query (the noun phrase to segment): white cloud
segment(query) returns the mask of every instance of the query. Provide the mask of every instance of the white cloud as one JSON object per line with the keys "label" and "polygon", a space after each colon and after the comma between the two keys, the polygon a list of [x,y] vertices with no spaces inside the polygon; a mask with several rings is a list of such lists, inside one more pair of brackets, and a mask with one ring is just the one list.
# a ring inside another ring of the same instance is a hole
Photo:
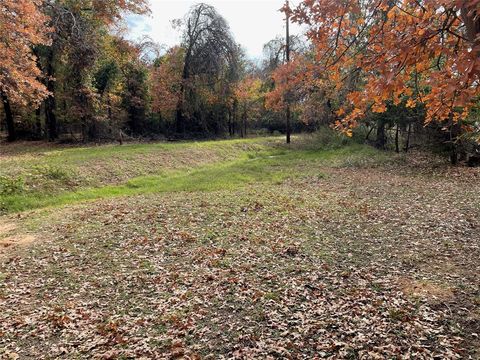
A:
{"label": "white cloud", "polygon": [[[236,41],[242,45],[251,58],[257,58],[261,57],[264,44],[278,35],[284,36],[285,30],[284,14],[278,11],[284,4],[284,0],[205,0],[204,2],[214,6],[217,10],[228,22]],[[176,0],[150,0],[152,13],[150,17],[135,17],[134,20],[128,19],[131,33],[130,37],[135,39],[143,35],[150,35],[156,42],[170,46],[180,43],[180,33],[172,28],[171,21],[175,19],[183,18],[190,8],[200,1]],[[295,34],[300,32],[300,28],[292,24],[291,33]]]}

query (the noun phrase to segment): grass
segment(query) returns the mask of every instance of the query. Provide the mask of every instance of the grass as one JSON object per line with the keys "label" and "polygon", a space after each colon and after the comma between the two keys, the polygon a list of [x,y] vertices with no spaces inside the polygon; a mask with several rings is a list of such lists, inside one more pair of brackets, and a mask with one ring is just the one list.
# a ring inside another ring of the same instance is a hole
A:
{"label": "grass", "polygon": [[108,145],[85,147],[70,147],[23,144],[16,144],[4,147],[0,156],[0,195],[2,194],[2,183],[8,184],[17,181],[22,181],[25,185],[19,192],[38,192],[45,191],[49,193],[55,192],[57,188],[61,191],[89,187],[98,187],[103,185],[118,184],[137,176],[157,174],[165,170],[182,169],[220,161],[232,160],[240,156],[242,152],[260,150],[277,139],[271,138],[265,138],[260,141],[255,141],[251,139],[226,141],[185,142],[169,143],[127,144],[123,146],[113,145]]}
{"label": "grass", "polygon": [[[30,190],[26,189],[23,181],[9,182],[11,191],[0,195],[0,212],[11,213],[46,207],[59,206],[80,202],[115,197],[154,193],[186,191],[209,191],[238,188],[249,184],[267,182],[272,184],[279,183],[287,179],[305,175],[310,163],[319,162],[327,162],[341,166],[364,166],[365,159],[377,163],[390,157],[367,146],[355,144],[338,149],[323,150],[319,149],[290,149],[281,145],[277,138],[256,139],[194,143],[136,145],[121,147],[106,146],[89,149],[81,148],[50,152],[46,161],[31,167],[37,175],[30,178]],[[107,157],[115,157],[116,165],[108,164],[107,167],[133,165],[137,156],[155,153],[160,149],[159,155],[164,155],[164,151],[195,150],[202,149],[202,156],[215,158],[219,151],[224,153],[220,161],[214,164],[205,164],[201,159],[175,171],[176,165],[163,164],[157,168],[150,168],[153,175],[133,176],[118,184],[104,185],[100,183],[93,187],[78,185],[74,182],[75,174],[81,171],[78,163],[76,168],[71,167],[78,161],[102,162]],[[75,184],[70,188],[64,185],[70,183]],[[316,174],[320,179],[325,174]],[[62,162],[66,167],[59,167]],[[237,159],[228,160],[233,157]]]}
{"label": "grass", "polygon": [[[50,156],[22,150],[8,154],[8,163],[35,175],[25,180],[26,189],[15,190],[3,197],[10,215],[0,217],[0,358],[253,358],[313,358],[319,355],[336,358],[435,358],[478,358],[478,306],[479,228],[478,169],[433,167],[428,156],[422,164],[417,155],[399,156],[341,139],[340,143],[320,134],[295,139],[288,148],[281,139],[250,139],[246,141],[133,145],[128,149],[109,146],[79,151],[89,154],[86,162],[72,149],[62,149]],[[22,234],[35,235],[36,241],[2,248],[3,241],[21,240]],[[50,185],[57,185],[89,175],[96,181],[79,181],[60,190],[48,191]],[[21,162],[26,157],[36,158],[38,170]],[[128,169],[125,178],[107,174]],[[57,170],[62,161],[69,166],[66,173]],[[34,179],[38,186],[28,189]],[[15,213],[36,208],[35,212]]]}
{"label": "grass", "polygon": [[[155,155],[182,150],[209,150],[234,151],[238,150],[239,146],[245,146],[252,145],[262,147],[264,143],[278,140],[278,138],[268,137],[260,141],[255,138],[217,141],[207,141],[187,142],[126,144],[121,146],[111,144],[94,146],[74,147],[69,146],[64,147],[55,145],[49,146],[42,145],[34,146],[27,144],[18,145],[13,144],[9,152],[7,146],[3,151],[6,155],[0,158],[2,165],[1,174],[7,174],[13,170],[20,168],[27,169],[32,167],[39,163],[46,165],[57,166],[68,166],[80,167],[85,165],[89,165],[91,161],[100,162],[106,160],[112,160],[129,161],[151,155]],[[20,164],[18,160],[22,161]]]}

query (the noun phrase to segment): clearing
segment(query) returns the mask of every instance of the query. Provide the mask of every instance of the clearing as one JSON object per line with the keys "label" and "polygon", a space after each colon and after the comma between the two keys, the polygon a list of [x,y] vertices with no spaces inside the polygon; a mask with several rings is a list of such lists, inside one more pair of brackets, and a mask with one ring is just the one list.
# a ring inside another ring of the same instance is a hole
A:
{"label": "clearing", "polygon": [[449,167],[442,159],[418,153],[406,156],[380,152],[363,145],[330,143],[307,137],[297,137],[290,148],[282,144],[283,138],[264,138],[227,141],[69,147],[17,144],[3,148],[0,157],[0,344],[0,356],[7,359],[244,358],[372,358],[454,359],[479,357],[480,315],[480,169]]}

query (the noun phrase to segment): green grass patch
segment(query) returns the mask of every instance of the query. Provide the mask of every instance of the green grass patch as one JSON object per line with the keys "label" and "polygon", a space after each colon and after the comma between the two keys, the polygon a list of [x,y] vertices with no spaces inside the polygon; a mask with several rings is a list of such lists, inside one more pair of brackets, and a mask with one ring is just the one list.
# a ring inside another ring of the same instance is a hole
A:
{"label": "green grass patch", "polygon": [[0,176],[0,196],[8,196],[21,193],[24,191],[25,187],[25,182],[23,178],[22,177],[10,176]]}
{"label": "green grass patch", "polygon": [[206,166],[198,169],[182,171],[171,171],[158,175],[136,177],[123,184],[106,186],[56,194],[36,193],[12,194],[4,196],[0,199],[0,205],[3,211],[9,213],[44,207],[62,205],[84,201],[123,196],[160,192],[197,191],[211,191],[225,189],[234,189],[249,183],[270,181],[274,183],[279,182],[286,178],[289,174],[282,168],[277,169],[273,167],[280,161],[266,158],[258,158],[256,159],[246,159],[225,163]]}
{"label": "green grass patch", "polygon": [[132,178],[147,175],[156,175],[168,170],[186,169],[218,162],[237,159],[247,152],[261,151],[269,147],[270,143],[280,141],[275,138],[263,138],[261,139],[242,139],[227,141],[182,142],[169,143],[127,144],[123,146],[113,145],[108,145],[85,147],[60,147],[18,146],[10,149],[4,157],[0,157],[0,195],[48,192],[50,194],[90,187],[98,187],[108,185],[119,185]]}
{"label": "green grass patch", "polygon": [[[145,152],[152,151],[148,146],[155,148],[202,147],[215,147],[224,151],[232,151],[237,153],[237,159],[178,170],[164,170],[152,175],[136,176],[120,184],[83,188],[72,191],[26,191],[16,190],[15,184],[7,183],[9,190],[0,195],[0,212],[11,213],[41,208],[71,204],[80,202],[114,197],[167,192],[185,192],[229,190],[256,183],[280,184],[288,178],[311,176],[318,178],[324,176],[315,165],[341,166],[352,159],[370,159],[368,163],[388,157],[369,147],[356,144],[327,150],[311,149],[302,150],[275,143],[265,145],[266,138],[228,141],[171,144],[131,145],[123,147],[106,146],[92,149],[68,149],[61,152],[66,158],[65,162],[71,165],[72,159],[87,155],[95,159],[109,155],[122,153],[126,156],[139,151]],[[74,171],[67,164],[64,168],[54,165],[42,165],[35,166],[35,172],[41,177],[66,183],[73,177]],[[238,147],[247,146],[245,150]]]}

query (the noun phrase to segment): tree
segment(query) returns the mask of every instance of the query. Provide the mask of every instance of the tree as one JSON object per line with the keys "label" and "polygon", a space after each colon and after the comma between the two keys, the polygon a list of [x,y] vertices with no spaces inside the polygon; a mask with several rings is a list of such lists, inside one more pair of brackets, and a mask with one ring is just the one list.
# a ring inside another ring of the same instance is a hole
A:
{"label": "tree", "polygon": [[185,53],[180,94],[176,110],[176,123],[177,133],[182,134],[185,132],[185,98],[188,97],[191,103],[194,103],[194,93],[191,78],[194,76],[206,76],[212,78],[217,77],[225,67],[225,65],[233,60],[235,56],[237,47],[234,41],[227,23],[223,17],[218,14],[214,7],[201,3],[194,6],[186,16],[185,25],[183,33],[183,46]]}
{"label": "tree", "polygon": [[[270,73],[272,72],[282,65],[286,63],[286,39],[279,36],[267,42],[263,47],[264,60],[263,61],[263,67],[266,72]],[[292,53],[301,54],[307,52],[306,45],[299,36],[294,35],[290,35],[290,49]]]}
{"label": "tree", "polygon": [[261,80],[257,78],[251,77],[247,77],[238,83],[235,89],[235,95],[241,109],[242,126],[241,127],[241,136],[244,137],[247,135],[247,126],[248,120],[250,113],[254,111],[254,107],[258,103],[262,96],[261,90],[262,84]]}
{"label": "tree", "polygon": [[37,60],[32,51],[33,46],[41,44],[49,45],[49,29],[46,25],[48,18],[40,12],[39,7],[41,2],[37,0],[1,0],[0,5],[0,93],[5,112],[9,141],[15,140],[16,136],[11,104],[25,105],[32,102],[36,107],[48,93],[46,88],[39,79],[41,72],[37,66]]}
{"label": "tree", "polygon": [[142,133],[146,114],[148,93],[147,83],[148,75],[147,69],[141,64],[132,62],[125,68],[125,76],[126,80],[125,89],[123,96],[123,104],[128,113],[127,124],[128,128],[133,135],[138,135]]}
{"label": "tree", "polygon": [[127,0],[123,1],[105,0],[44,0],[43,5],[43,10],[50,18],[50,25],[54,30],[52,45],[39,50],[42,55],[42,62],[46,80],[46,86],[50,94],[45,102],[46,127],[49,140],[57,139],[57,123],[56,108],[57,90],[56,83],[59,67],[63,66],[70,69],[71,78],[62,80],[64,85],[68,82],[70,86],[67,90],[72,93],[67,96],[72,102],[72,108],[77,111],[84,131],[84,135],[91,138],[96,136],[95,101],[96,96],[94,86],[91,82],[91,74],[100,55],[102,39],[107,35],[107,28],[120,19],[125,12],[143,14],[149,11],[146,0]]}
{"label": "tree", "polygon": [[310,81],[316,81],[320,75],[332,81],[338,92],[352,71],[362,73],[363,86],[348,93],[346,102],[337,113],[342,119],[338,121],[337,127],[349,133],[368,112],[381,113],[386,111],[389,102],[397,105],[404,101],[411,108],[423,103],[426,111],[425,123],[438,122],[451,132],[453,142],[461,129],[473,131],[472,124],[467,123],[469,112],[477,107],[480,79],[480,0],[427,0],[423,1],[407,0],[341,0],[305,0],[295,9],[284,8],[285,12],[291,12],[293,21],[309,26],[307,34],[314,47],[314,63],[317,69]]}
{"label": "tree", "polygon": [[163,119],[173,121],[181,95],[182,83],[182,73],[184,65],[184,49],[177,46],[168,50],[166,54],[157,60],[151,72],[152,94],[152,110],[160,114]]}
{"label": "tree", "polygon": [[319,121],[320,116],[328,122],[330,118],[331,106],[328,91],[328,83],[315,76],[315,66],[307,56],[296,54],[290,62],[279,66],[271,73],[271,80],[273,85],[266,95],[266,107],[277,112],[286,112],[288,99],[292,105],[294,112],[300,115],[304,124],[312,124]]}

